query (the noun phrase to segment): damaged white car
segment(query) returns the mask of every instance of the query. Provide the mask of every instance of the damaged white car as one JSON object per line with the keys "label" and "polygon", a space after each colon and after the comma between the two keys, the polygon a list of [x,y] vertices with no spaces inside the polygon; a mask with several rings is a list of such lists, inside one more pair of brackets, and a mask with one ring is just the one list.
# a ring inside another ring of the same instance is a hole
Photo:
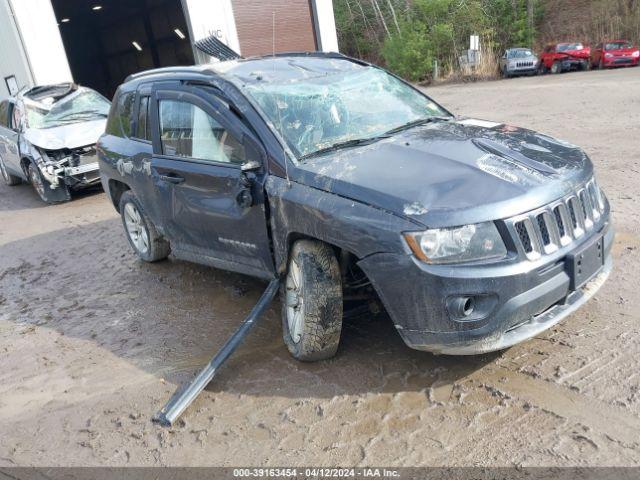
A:
{"label": "damaged white car", "polygon": [[105,129],[106,120],[111,104],[107,99],[94,90],[71,83],[34,87],[0,103],[0,171],[6,184],[15,186],[25,180],[30,182],[42,200],[48,203],[56,203],[70,200],[72,191],[99,185],[100,179],[95,147],[96,142]]}

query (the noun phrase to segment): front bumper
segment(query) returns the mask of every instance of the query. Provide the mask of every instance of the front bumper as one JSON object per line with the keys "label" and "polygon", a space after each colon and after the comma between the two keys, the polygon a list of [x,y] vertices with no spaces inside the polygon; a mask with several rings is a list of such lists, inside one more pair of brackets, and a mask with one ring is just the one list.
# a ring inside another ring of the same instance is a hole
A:
{"label": "front bumper", "polygon": [[64,167],[58,172],[68,186],[74,188],[83,188],[96,185],[100,182],[99,165],[96,161],[92,163],[87,163],[72,167]]}
{"label": "front bumper", "polygon": [[537,65],[532,67],[524,68],[521,67],[513,69],[508,69],[507,72],[508,74],[513,76],[524,75],[531,75],[537,73],[538,69]]}
{"label": "front bumper", "polygon": [[639,62],[639,58],[635,57],[614,57],[612,58],[605,59],[603,63],[605,67],[633,66],[637,66]]}
{"label": "front bumper", "polygon": [[[599,272],[580,288],[572,292],[567,257],[595,237],[595,233],[573,247],[571,251],[561,251],[542,262],[519,262],[508,265],[501,264],[461,267],[427,265],[409,255],[393,254],[376,254],[361,260],[359,264],[373,284],[402,338],[409,347],[439,354],[460,355],[472,355],[501,350],[532,337],[556,324],[583,305],[604,283],[612,267],[611,251],[614,235],[613,227],[607,222],[597,234],[603,236],[604,263]],[[452,318],[449,299],[467,295],[482,299],[478,317],[463,321]]]}
{"label": "front bumper", "polygon": [[561,62],[562,70],[564,71],[568,71],[580,69],[586,70],[588,66],[588,59],[570,59],[568,60],[564,60]]}

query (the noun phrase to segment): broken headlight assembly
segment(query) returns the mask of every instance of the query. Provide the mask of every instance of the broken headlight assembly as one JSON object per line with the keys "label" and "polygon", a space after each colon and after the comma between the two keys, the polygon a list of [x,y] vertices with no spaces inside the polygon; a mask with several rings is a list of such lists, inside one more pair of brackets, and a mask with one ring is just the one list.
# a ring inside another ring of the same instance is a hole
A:
{"label": "broken headlight assembly", "polygon": [[429,264],[446,264],[498,259],[503,258],[507,255],[507,250],[501,236],[493,222],[487,222],[450,228],[431,229],[421,232],[406,232],[404,237],[413,254],[419,259]]}

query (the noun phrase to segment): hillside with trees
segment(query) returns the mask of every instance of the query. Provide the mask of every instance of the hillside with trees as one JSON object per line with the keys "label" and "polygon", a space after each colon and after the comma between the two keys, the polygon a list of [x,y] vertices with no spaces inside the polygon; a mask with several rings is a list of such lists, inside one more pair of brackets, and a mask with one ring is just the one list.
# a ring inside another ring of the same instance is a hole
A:
{"label": "hillside with trees", "polygon": [[[440,79],[460,76],[489,77],[497,75],[497,57],[504,48],[517,46],[530,47],[537,50],[548,41],[578,40],[588,44],[595,43],[605,38],[627,38],[636,42],[640,39],[640,0],[334,0],[340,48],[343,53],[383,65],[411,81],[430,82],[436,73]],[[470,36],[479,34],[481,41],[481,63],[472,71],[464,65]]]}

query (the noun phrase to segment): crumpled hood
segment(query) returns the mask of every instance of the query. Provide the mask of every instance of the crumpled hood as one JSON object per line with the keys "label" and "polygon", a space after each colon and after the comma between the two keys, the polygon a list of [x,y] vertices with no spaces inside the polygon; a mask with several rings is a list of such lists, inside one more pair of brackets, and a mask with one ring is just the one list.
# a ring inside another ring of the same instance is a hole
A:
{"label": "crumpled hood", "polygon": [[47,150],[72,149],[87,146],[96,143],[99,137],[104,133],[106,124],[106,119],[98,119],[90,121],[65,125],[57,127],[40,129],[30,128],[25,131],[24,136],[27,141],[36,146]]}
{"label": "crumpled hood", "polygon": [[591,53],[591,49],[589,47],[585,47],[585,48],[578,50],[566,50],[558,53],[567,55],[568,56],[572,56],[572,57],[584,59],[585,58],[589,58]]}
{"label": "crumpled hood", "polygon": [[366,146],[342,150],[333,154],[310,159],[298,166],[291,176],[295,181],[395,213],[430,227],[452,226],[506,218],[535,209],[567,194],[588,180],[594,172],[589,158],[578,147],[528,130],[487,122],[468,119],[432,123]]}

